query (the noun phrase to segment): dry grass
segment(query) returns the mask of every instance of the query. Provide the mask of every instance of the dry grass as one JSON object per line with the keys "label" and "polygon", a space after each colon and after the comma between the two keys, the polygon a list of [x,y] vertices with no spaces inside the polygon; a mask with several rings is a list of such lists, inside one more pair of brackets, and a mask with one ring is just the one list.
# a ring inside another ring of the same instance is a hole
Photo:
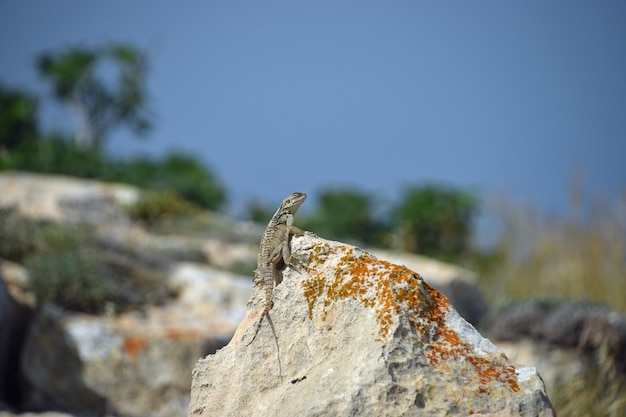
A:
{"label": "dry grass", "polygon": [[557,387],[549,393],[553,404],[559,415],[577,417],[619,417],[626,416],[626,384],[623,379],[624,375],[619,375],[616,369],[614,358],[607,351],[605,341],[599,341],[591,368],[586,376],[574,379],[561,386]]}
{"label": "dry grass", "polygon": [[[493,306],[507,304],[514,300],[542,297],[600,302],[621,313],[626,313],[626,192],[611,202],[598,203],[583,216],[580,210],[572,209],[569,218],[565,220],[542,215],[534,210],[500,202],[499,206],[502,228],[502,237],[488,268],[481,270],[482,285]],[[616,371],[614,356],[608,352],[602,340],[595,342],[594,359],[586,377],[570,381],[561,387],[549,387],[552,402],[560,416],[626,416],[626,376]]]}
{"label": "dry grass", "polygon": [[576,216],[563,220],[540,215],[534,210],[516,207],[505,203],[501,203],[502,238],[497,249],[498,259],[482,276],[485,290],[494,304],[502,304],[514,299],[542,296],[551,296],[576,300],[587,300],[604,303],[617,311],[626,312],[626,193],[611,203],[598,204],[585,216],[585,220],[573,220]]}

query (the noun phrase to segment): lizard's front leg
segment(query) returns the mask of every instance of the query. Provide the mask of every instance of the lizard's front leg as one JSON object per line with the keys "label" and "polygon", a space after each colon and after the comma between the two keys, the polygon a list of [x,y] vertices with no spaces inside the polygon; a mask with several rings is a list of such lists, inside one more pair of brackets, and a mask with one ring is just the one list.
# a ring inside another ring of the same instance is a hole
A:
{"label": "lizard's front leg", "polygon": [[303,274],[302,268],[304,271],[308,271],[308,268],[305,263],[299,262],[296,263],[291,251],[289,241],[282,247],[282,257],[284,264],[288,266],[296,271],[300,274]]}
{"label": "lizard's front leg", "polygon": [[292,225],[288,227],[288,233],[291,235],[302,236],[306,233],[305,232],[298,228]]}
{"label": "lizard's front leg", "polygon": [[287,234],[292,235],[303,236],[304,232],[300,229],[294,226],[294,217],[293,215],[289,215],[286,220],[285,224],[287,229]]}

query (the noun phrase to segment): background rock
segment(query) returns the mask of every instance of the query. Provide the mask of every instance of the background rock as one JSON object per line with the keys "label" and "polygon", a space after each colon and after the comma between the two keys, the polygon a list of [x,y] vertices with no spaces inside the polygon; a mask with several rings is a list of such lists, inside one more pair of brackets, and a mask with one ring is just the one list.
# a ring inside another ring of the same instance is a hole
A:
{"label": "background rock", "polygon": [[0,398],[8,400],[14,403],[21,401],[19,389],[16,382],[19,374],[19,361],[26,333],[34,315],[35,307],[35,300],[33,296],[28,290],[28,276],[26,271],[17,264],[0,259]]}
{"label": "background rock", "polygon": [[574,379],[584,379],[597,361],[610,364],[611,370],[617,372],[618,377],[626,378],[626,315],[616,313],[601,305],[582,302],[536,299],[510,306],[495,313],[485,331],[508,356],[519,363],[532,364],[539,369],[550,391],[555,389]]}
{"label": "background rock", "polygon": [[28,336],[22,356],[22,373],[25,380],[24,405],[25,409],[52,409],[87,415],[122,414],[128,416],[183,416],[188,408],[190,375],[197,358],[215,351],[228,342],[245,311],[243,307],[250,291],[251,283],[248,278],[185,262],[174,267],[170,276],[171,291],[176,294],[175,301],[167,305],[146,307],[144,311],[124,313],[117,316],[98,316],[70,313],[52,305],[45,305],[38,314]]}
{"label": "background rock", "polygon": [[526,339],[508,342],[494,341],[497,345],[507,356],[514,363],[524,366],[533,366],[540,372],[548,393],[552,394],[555,388],[562,386],[571,381],[583,379],[589,367],[589,361],[587,357],[582,356],[578,350],[570,348],[562,349],[555,348],[544,343],[539,343]]}
{"label": "background rock", "polygon": [[93,224],[102,223],[121,222],[127,217],[120,208],[124,206],[138,201],[140,191],[136,188],[128,185],[107,183],[58,175],[49,175],[24,172],[2,172],[0,176],[0,207],[15,206],[21,215],[30,218],[68,223],[85,222]]}
{"label": "background rock", "polygon": [[362,416],[433,416],[444,415],[553,416],[554,412],[545,393],[541,379],[533,368],[515,368],[502,353],[456,313],[445,297],[408,269],[385,261],[379,261],[357,248],[308,236],[293,240],[293,252],[303,271],[285,270],[283,283],[276,288],[273,308],[254,341],[249,346],[262,306],[262,292],[255,288],[248,313],[228,346],[198,362],[194,370],[189,416],[237,415]]}

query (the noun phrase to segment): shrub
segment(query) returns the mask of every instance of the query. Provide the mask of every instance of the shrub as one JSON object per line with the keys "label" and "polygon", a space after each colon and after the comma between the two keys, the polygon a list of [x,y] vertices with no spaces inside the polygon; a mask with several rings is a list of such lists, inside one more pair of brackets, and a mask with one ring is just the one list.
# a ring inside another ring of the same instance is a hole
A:
{"label": "shrub", "polygon": [[102,312],[107,302],[115,299],[117,295],[112,281],[111,272],[106,266],[97,260],[92,250],[81,248],[64,248],[60,250],[40,253],[28,258],[25,265],[31,275],[31,285],[34,293],[39,303],[52,302],[68,309],[90,313]]}
{"label": "shrub", "polygon": [[406,190],[399,205],[394,209],[394,217],[399,235],[401,249],[422,254],[444,258],[457,258],[469,252],[472,220],[477,210],[475,198],[467,192],[436,186],[431,186],[412,187]]}
{"label": "shrub", "polygon": [[18,215],[14,208],[0,208],[0,258],[9,260],[19,262],[27,255],[33,253],[36,249],[36,240],[40,227],[35,222],[25,219]]}
{"label": "shrub", "polygon": [[33,139],[25,141],[9,151],[0,152],[0,170],[24,170],[36,172],[67,175],[126,183],[147,189],[171,191],[202,207],[215,210],[221,207],[225,201],[225,190],[213,174],[210,169],[193,157],[175,153],[158,160],[142,157],[135,158],[125,161],[117,161],[96,149],[88,149],[77,146],[66,138],[56,136],[37,140]]}
{"label": "shrub", "polygon": [[99,262],[91,245],[93,239],[90,229],[32,222],[37,225],[30,237],[33,251],[24,258],[24,265],[29,272],[31,279],[31,287],[39,303],[49,301],[69,309],[93,313],[101,311],[106,301],[112,299],[114,295],[114,289],[111,283],[111,273],[104,263]]}
{"label": "shrub", "polygon": [[141,261],[133,256],[103,248],[89,227],[72,227],[32,220],[22,217],[13,208],[1,208],[0,216],[0,258],[23,263],[31,278],[31,288],[39,303],[50,302],[71,310],[93,313],[102,312],[108,304],[113,304],[119,311],[137,307],[147,303],[161,302],[167,295],[167,288],[163,285],[164,279],[158,262],[150,261]]}
{"label": "shrub", "polygon": [[85,228],[69,228],[49,222],[30,219],[20,215],[15,208],[0,208],[0,244],[0,257],[11,261],[20,262],[32,254],[65,246],[78,247],[80,242],[87,238],[89,231]]}
{"label": "shrub", "polygon": [[99,151],[80,148],[64,138],[58,136],[42,139],[25,141],[6,155],[0,162],[0,169],[15,169],[46,173],[62,174],[88,178],[104,178],[111,177],[113,167]]}
{"label": "shrub", "polygon": [[225,191],[223,187],[217,180],[210,170],[193,157],[177,153],[165,157],[161,160],[154,160],[147,158],[138,158],[118,164],[114,180],[131,184],[145,188],[174,191],[186,199],[202,207],[214,210],[219,208],[225,202]]}
{"label": "shrub", "polygon": [[9,150],[15,148],[25,141],[30,139],[36,136],[38,129],[36,117],[36,113],[37,107],[35,98],[26,92],[16,89],[6,87],[0,84],[0,153],[4,150]]}
{"label": "shrub", "polygon": [[150,191],[144,192],[139,201],[138,201],[127,208],[128,213],[135,219],[151,224],[158,220],[170,217],[182,215],[192,214],[198,211],[198,207],[184,199],[174,192],[165,190],[163,191]]}
{"label": "shrub", "polygon": [[315,212],[310,218],[303,217],[304,228],[314,231],[319,234],[332,239],[344,239],[368,245],[380,245],[384,234],[389,229],[385,223],[377,219],[373,212],[374,200],[370,195],[361,191],[343,187],[329,189],[321,191],[319,202]]}

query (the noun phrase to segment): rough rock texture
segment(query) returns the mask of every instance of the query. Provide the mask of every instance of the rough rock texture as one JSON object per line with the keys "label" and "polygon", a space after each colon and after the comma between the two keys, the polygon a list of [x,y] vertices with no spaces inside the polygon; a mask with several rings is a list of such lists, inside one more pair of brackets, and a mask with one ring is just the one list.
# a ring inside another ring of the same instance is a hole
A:
{"label": "rough rock texture", "polygon": [[120,222],[125,216],[119,207],[136,202],[139,197],[139,189],[130,186],[119,184],[111,184],[90,180],[80,179],[66,176],[50,175],[22,172],[2,172],[0,176],[0,207],[15,206],[20,214],[26,217],[64,222],[98,223],[115,221]]}
{"label": "rough rock texture", "polygon": [[516,368],[493,344],[483,337],[457,313],[446,298],[409,269],[373,257],[357,248],[308,236],[293,240],[293,253],[300,268],[299,272],[288,268],[274,294],[274,306],[253,343],[247,346],[262,307],[262,295],[257,287],[253,293],[248,313],[228,346],[198,362],[193,373],[189,417],[234,415],[259,416],[291,415],[306,416],[441,416],[445,415],[520,416],[553,416],[554,412],[535,368]]}
{"label": "rough rock texture", "polygon": [[18,402],[20,393],[16,383],[19,370],[18,364],[26,332],[34,315],[35,305],[35,300],[32,294],[27,290],[28,280],[27,272],[17,264],[0,259],[0,398]]}
{"label": "rough rock texture", "polygon": [[597,358],[604,357],[604,361],[613,363],[611,368],[626,378],[626,315],[614,312],[602,305],[579,302],[539,299],[535,299],[519,304],[510,306],[498,312],[486,331],[490,338],[517,363],[527,364],[531,363],[539,369],[549,390],[555,389],[560,386],[575,379],[584,378],[593,367],[591,365]]}
{"label": "rough rock texture", "polygon": [[48,175],[26,172],[9,172],[0,172],[0,208],[14,208],[19,215],[30,219],[47,220],[69,224],[87,224],[95,226],[103,243],[148,257],[160,257],[178,261],[207,262],[218,268],[233,269],[255,265],[259,238],[263,231],[259,226],[250,222],[236,221],[232,218],[218,213],[207,213],[213,229],[225,229],[210,232],[204,230],[190,236],[176,235],[157,235],[148,232],[137,223],[133,223],[123,207],[137,202],[141,194],[140,189],[124,184],[102,182],[59,175]]}
{"label": "rough rock texture", "polygon": [[538,343],[528,339],[509,342],[493,341],[514,363],[521,365],[531,365],[539,371],[546,387],[546,391],[550,394],[554,394],[556,389],[572,381],[580,380],[586,376],[590,367],[590,358],[583,355],[578,350],[570,348],[558,348],[542,343]]}
{"label": "rough rock texture", "polygon": [[474,325],[478,324],[488,311],[488,305],[479,288],[477,275],[473,272],[459,266],[418,255],[406,253],[399,253],[377,249],[368,251],[380,259],[384,259],[396,264],[402,265],[414,271],[419,271],[421,277],[444,294],[454,306],[461,316]]}
{"label": "rough rock texture", "polygon": [[245,313],[244,306],[252,285],[249,279],[200,265],[184,263],[175,267],[170,275],[171,291],[176,294],[176,300],[169,305],[148,307],[142,312],[133,312],[108,317],[71,313],[51,305],[45,305],[37,315],[27,337],[22,355],[21,368],[24,381],[24,409],[56,409],[80,415],[183,416],[187,413],[189,398],[189,376],[197,359],[225,345]]}

